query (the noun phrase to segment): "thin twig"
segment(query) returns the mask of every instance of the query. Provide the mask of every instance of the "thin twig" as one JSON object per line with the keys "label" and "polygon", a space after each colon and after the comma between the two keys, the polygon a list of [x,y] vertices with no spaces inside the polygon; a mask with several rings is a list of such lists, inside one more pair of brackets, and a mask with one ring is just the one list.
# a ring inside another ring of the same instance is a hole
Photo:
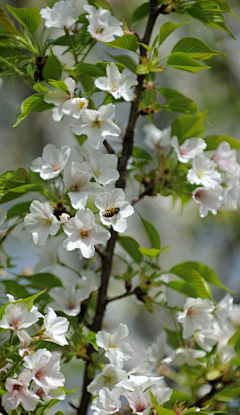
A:
{"label": "thin twig", "polygon": [[145,189],[145,190],[132,200],[130,203],[132,206],[138,202],[140,200],[146,195],[148,195],[150,191],[154,189],[155,182],[151,182]]}
{"label": "thin twig", "polygon": [[103,144],[107,150],[109,154],[114,154],[118,159],[119,157],[119,156],[115,151],[114,149],[106,139],[105,139],[103,143]]}
{"label": "thin twig", "polygon": [[142,291],[137,287],[137,289],[136,287],[133,291],[127,292],[126,292],[123,294],[115,297],[109,298],[107,299],[107,303],[114,301],[116,301],[130,296],[140,294],[138,293]]}

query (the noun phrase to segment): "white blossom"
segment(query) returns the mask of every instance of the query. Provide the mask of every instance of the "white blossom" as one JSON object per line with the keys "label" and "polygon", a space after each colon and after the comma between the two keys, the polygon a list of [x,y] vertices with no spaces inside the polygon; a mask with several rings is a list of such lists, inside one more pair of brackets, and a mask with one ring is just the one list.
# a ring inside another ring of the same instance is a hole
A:
{"label": "white blossom", "polygon": [[141,388],[137,387],[134,391],[135,392],[127,392],[126,391],[125,396],[133,413],[139,415],[148,415],[150,412],[152,407],[150,397],[145,395]]}
{"label": "white blossom", "polygon": [[114,388],[116,384],[122,380],[123,379],[127,378],[127,374],[125,370],[120,369],[117,367],[111,364],[107,364],[104,368],[102,372],[91,382],[87,388],[88,392],[92,394],[93,395],[98,395],[100,390],[104,387],[108,387],[110,390]]}
{"label": "white blossom", "polygon": [[203,152],[203,150],[206,149],[207,145],[203,139],[201,138],[193,138],[185,140],[183,144],[180,147],[179,144],[178,139],[176,136],[172,137],[171,144],[175,151],[177,155],[179,161],[183,163],[187,163],[190,159],[192,159],[198,154],[204,153]]}
{"label": "white blossom", "polygon": [[213,212],[211,213],[215,215],[216,215],[218,210],[221,208],[223,198],[222,193],[222,188],[220,185],[219,187],[213,188],[199,187],[195,189],[192,193],[193,200],[198,204],[199,204],[199,213],[201,218],[206,217],[209,211]]}
{"label": "white blossom", "polygon": [[55,235],[58,231],[60,227],[60,223],[57,219],[55,215],[53,214],[54,210],[47,202],[42,203],[36,200],[31,203],[30,208],[30,213],[25,216],[24,221],[25,227],[28,232],[32,233],[33,241],[36,245],[44,246],[46,242],[49,235]]}
{"label": "white blossom", "polygon": [[196,331],[193,336],[197,344],[203,349],[208,352],[210,352],[215,344],[218,342],[218,338],[214,331],[215,330],[208,329],[206,330],[204,330]]}
{"label": "white blossom", "polygon": [[65,1],[61,0],[57,2],[56,2],[52,8],[47,7],[40,10],[40,14],[42,18],[46,20],[44,25],[48,28],[58,28],[62,29],[65,27],[69,28],[70,27],[74,24],[77,19],[73,18],[73,12],[74,10],[73,6],[74,0],[67,0]]}
{"label": "white blossom", "polygon": [[158,129],[154,124],[148,123],[143,126],[143,130],[145,134],[145,139],[144,137],[143,143],[152,151],[157,151],[161,148],[167,146],[171,144],[171,129],[172,128],[168,127],[162,130]]}
{"label": "white blossom", "polygon": [[53,399],[62,400],[64,400],[66,397],[64,390],[60,389],[61,388],[49,390],[47,394],[44,391],[41,387],[36,384],[34,384],[31,386],[31,390],[41,399],[40,402],[40,403],[44,404],[44,403],[49,401]]}
{"label": "white blossom", "polygon": [[76,214],[74,218],[71,218],[68,222],[64,224],[64,231],[69,237],[63,242],[63,246],[69,251],[79,248],[84,258],[90,258],[94,255],[95,251],[94,244],[102,244],[106,242],[110,237],[110,233],[100,225],[95,224],[95,218],[93,212],[89,209],[80,209]]}
{"label": "white blossom", "polygon": [[168,365],[181,366],[185,364],[189,365],[190,366],[196,366],[200,364],[201,364],[197,359],[204,357],[206,354],[206,352],[198,350],[186,348],[177,348],[171,355],[162,360],[162,364],[164,365]]}
{"label": "white blossom", "polygon": [[219,321],[220,322],[225,323],[227,319],[233,308],[233,298],[228,292],[223,298],[217,305],[214,311],[214,314]]}
{"label": "white blossom", "polygon": [[178,312],[177,321],[182,324],[183,328],[183,338],[187,338],[193,335],[197,329],[208,329],[212,328],[212,314],[211,314],[215,307],[212,301],[208,299],[194,298],[188,298],[184,306],[183,312]]}
{"label": "white blossom", "polygon": [[17,330],[30,327],[31,326],[38,321],[38,316],[36,316],[34,312],[28,311],[28,307],[26,303],[17,303],[15,304],[10,304],[6,306],[4,315],[3,316],[1,321],[0,322],[0,327],[4,329]]}
{"label": "white blossom", "polygon": [[116,99],[122,98],[126,101],[132,101],[134,97],[134,91],[131,87],[138,84],[135,76],[130,74],[122,75],[119,70],[117,66],[113,63],[112,63],[106,67],[107,77],[100,77],[95,80],[95,85],[98,89],[103,90],[108,92]]}
{"label": "white blossom", "polygon": [[137,388],[142,390],[143,392],[153,387],[153,386],[157,386],[157,387],[162,384],[163,379],[162,375],[161,377],[156,377],[140,376],[130,375],[128,379],[125,379],[121,381],[116,385],[120,387],[121,387],[125,390],[129,391],[134,392]]}
{"label": "white blossom", "polygon": [[97,207],[100,211],[99,213],[101,221],[105,225],[112,226],[115,231],[122,233],[126,231],[127,227],[127,222],[126,218],[130,216],[135,212],[133,208],[128,201],[125,200],[125,192],[121,189],[115,188],[109,193],[102,193],[96,198],[95,203]]}
{"label": "white blossom", "polygon": [[100,7],[96,10],[95,6],[88,5],[84,5],[83,8],[88,14],[86,17],[89,21],[88,30],[92,37],[102,42],[110,42],[115,40],[115,37],[120,37],[124,35],[124,33],[121,27],[122,23],[113,16],[109,10],[104,9]]}
{"label": "white blossom", "polygon": [[19,339],[21,346],[21,347],[18,352],[21,357],[22,357],[31,353],[32,353],[32,350],[29,348],[28,347],[32,340],[29,334],[24,330],[17,330],[17,332],[16,333]]}
{"label": "white blossom", "polygon": [[56,389],[60,386],[64,386],[65,380],[64,376],[60,371],[60,355],[57,353],[52,354],[51,352],[46,349],[39,349],[34,353],[28,356],[24,357],[24,362],[23,366],[31,371],[33,380],[40,387],[41,387],[46,394],[48,393],[50,389]]}
{"label": "white blossom", "polygon": [[233,305],[231,312],[230,310],[229,317],[230,319],[235,325],[240,327],[240,305],[234,304]]}
{"label": "white blossom", "polygon": [[39,401],[39,397],[33,392],[28,389],[30,382],[32,378],[32,375],[30,371],[25,370],[20,373],[19,378],[7,378],[6,382],[5,387],[8,392],[2,396],[1,401],[3,406],[7,411],[16,409],[21,402],[25,410],[30,411],[34,411],[36,407],[37,402]]}
{"label": "white blossom", "polygon": [[70,156],[71,150],[70,146],[63,146],[60,150],[56,148],[56,146],[52,144],[48,144],[44,147],[42,157],[39,157],[32,161],[31,170],[35,172],[39,172],[41,178],[45,180],[49,180],[57,177],[64,168],[65,167]]}
{"label": "white blossom", "polygon": [[85,208],[88,198],[88,194],[96,195],[100,193],[102,187],[98,183],[94,183],[90,182],[91,176],[88,171],[83,171],[80,164],[76,162],[72,162],[72,164],[67,166],[64,170],[64,177],[63,179],[65,186],[71,190],[68,193],[73,207],[76,209],[80,209]]}
{"label": "white blossom", "polygon": [[111,104],[103,105],[98,108],[98,110],[94,110],[86,109],[82,115],[82,118],[79,120],[74,120],[71,125],[72,125],[72,132],[78,135],[85,134],[88,136],[88,143],[90,147],[96,149],[96,150],[100,149],[103,142],[107,135],[119,136],[121,130],[113,121],[115,114],[115,105]]}
{"label": "white blossom", "polygon": [[228,173],[232,175],[236,174],[237,170],[238,172],[240,167],[236,160],[237,154],[236,155],[236,150],[232,149],[231,148],[228,142],[222,141],[219,145],[213,158],[214,161],[219,169]]}
{"label": "white blossom", "polygon": [[[65,112],[69,113],[69,104],[67,104],[67,102],[72,100],[74,96],[74,93],[76,88],[76,84],[75,80],[71,77],[69,77],[64,80],[65,86],[66,84],[67,91],[65,91],[61,89],[55,89],[53,92],[52,90],[47,92],[44,96],[44,100],[45,102],[54,104],[55,106],[52,110],[52,117],[55,122],[59,122],[62,119]],[[64,3],[66,3],[65,0]]]}
{"label": "white blossom", "polygon": [[69,323],[67,319],[63,317],[58,317],[54,311],[51,307],[48,307],[48,312],[46,316],[45,314],[43,326],[44,334],[44,340],[50,341],[54,343],[56,343],[62,346],[68,344],[68,342],[65,336],[65,332],[66,333],[68,329]]}
{"label": "white blossom", "polygon": [[93,177],[96,181],[98,183],[102,185],[106,185],[117,180],[119,177],[119,173],[117,169],[117,163],[118,161],[116,156],[112,154],[104,154],[99,150],[95,150],[91,149],[89,156],[89,160],[82,163],[79,167],[80,169],[89,173],[90,177]]}
{"label": "white blossom", "polygon": [[111,364],[115,365],[121,369],[122,369],[124,365],[124,361],[128,361],[132,359],[135,355],[135,349],[130,343],[126,341],[129,334],[127,325],[120,324],[117,330],[114,334],[109,333],[105,331],[99,331],[96,336],[97,345],[105,350],[106,350],[105,356],[110,360]]}
{"label": "white blossom", "polygon": [[113,414],[120,411],[121,405],[120,397],[121,393],[121,389],[119,388],[115,388],[111,391],[106,387],[105,387],[99,391],[99,397],[95,398],[92,403],[91,409],[95,410],[94,414],[105,415]]}
{"label": "white blossom", "polygon": [[237,209],[238,201],[239,203],[240,193],[240,169],[239,171],[238,169],[236,174],[229,177],[229,176],[228,172],[226,175],[222,175],[223,179],[223,184],[222,182],[223,190],[223,198],[222,203],[225,204],[229,201],[230,201],[234,209]]}
{"label": "white blossom", "polygon": [[84,97],[80,98],[76,97],[78,98],[73,98],[64,102],[62,109],[63,113],[76,119],[80,119],[82,116],[85,109],[87,108],[88,104],[88,100],[85,98]]}
{"label": "white blossom", "polygon": [[202,154],[197,154],[194,158],[192,164],[193,168],[188,171],[187,176],[187,180],[192,184],[201,185],[205,187],[213,188],[219,185],[222,181],[221,175],[215,168],[215,163],[209,158]]}
{"label": "white blossom", "polygon": [[81,308],[80,305],[83,300],[89,297],[89,293],[88,290],[78,289],[77,291],[74,285],[69,285],[67,288],[55,287],[50,290],[49,294],[56,302],[49,305],[55,310],[59,310],[70,316],[75,316],[79,314]]}

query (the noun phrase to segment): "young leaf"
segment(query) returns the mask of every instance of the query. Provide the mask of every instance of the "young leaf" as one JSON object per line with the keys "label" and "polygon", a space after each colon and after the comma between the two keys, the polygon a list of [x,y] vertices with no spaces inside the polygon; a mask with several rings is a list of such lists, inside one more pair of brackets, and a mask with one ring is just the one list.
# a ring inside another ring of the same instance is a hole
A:
{"label": "young leaf", "polygon": [[131,237],[127,236],[123,236],[119,235],[118,238],[118,242],[122,247],[131,257],[136,263],[138,263],[142,262],[142,255],[139,250],[140,247],[137,241],[136,241]]}
{"label": "young leaf", "polygon": [[48,81],[50,85],[51,85],[56,88],[60,90],[62,90],[66,92],[67,92],[67,86],[63,80],[58,81],[53,79],[52,81],[52,79]]}
{"label": "young leaf", "polygon": [[191,58],[187,53],[179,52],[173,52],[169,57],[167,63],[168,66],[171,66],[175,68],[194,73],[198,72],[200,70],[204,69],[208,69],[211,67],[203,65]]}
{"label": "young leaf", "polygon": [[132,72],[135,74],[136,74],[137,63],[136,63],[134,59],[127,55],[113,55],[108,53],[106,54],[112,58],[110,59],[113,59],[118,62],[122,64]]}
{"label": "young leaf", "polygon": [[46,86],[39,82],[35,84],[34,83],[33,88],[38,92],[47,93],[50,89]]}
{"label": "young leaf", "polygon": [[[213,0],[211,3],[209,8],[208,3],[209,5],[209,0],[201,0],[196,2],[193,6],[187,9],[186,12],[188,14],[192,17],[200,21],[204,24],[211,27],[216,28],[223,30],[229,34],[229,35],[235,39],[234,35],[233,35],[227,27],[226,24],[224,17],[221,12],[218,6]],[[212,8],[211,6],[212,3]]]}
{"label": "young leaf", "polygon": [[236,138],[224,135],[212,135],[204,137],[204,139],[207,144],[207,150],[216,150],[220,143],[224,141],[228,142],[230,144],[231,148],[238,149],[240,149],[240,141],[237,139]]}
{"label": "young leaf", "polygon": [[76,37],[74,41],[75,46],[76,45],[85,46],[89,44],[91,42],[92,38],[88,31],[86,23],[78,32]]}
{"label": "young leaf", "polygon": [[11,280],[7,279],[9,280],[1,280],[1,284],[2,282],[5,286],[6,292],[9,294],[13,295],[13,296],[18,298],[21,297],[28,297],[29,295],[29,293],[26,288],[18,283],[17,281]]}
{"label": "young leaf", "polygon": [[118,38],[111,42],[106,43],[106,45],[114,48],[118,48],[125,49],[129,50],[135,53],[138,47],[138,40],[136,36],[132,34],[127,34],[123,36]]}
{"label": "young leaf", "polygon": [[179,112],[196,115],[197,116],[201,116],[201,113],[198,108],[196,103],[192,100],[186,97],[174,97],[176,98],[171,98],[162,108],[163,110],[170,111]]}
{"label": "young leaf", "polygon": [[29,207],[32,202],[33,201],[25,201],[27,202],[22,202],[15,205],[11,207],[8,211],[7,216],[7,220],[9,220],[17,216],[21,216],[29,211]]}
{"label": "young leaf", "polygon": [[57,286],[62,287],[62,283],[58,277],[52,274],[48,273],[38,273],[40,274],[35,274],[27,276],[19,275],[19,278],[23,278],[27,280],[32,284],[30,285],[34,288],[41,289],[45,288],[50,289]]}
{"label": "young leaf", "polygon": [[153,161],[153,159],[151,155],[145,150],[140,147],[135,146],[133,152],[133,157],[140,158],[144,159],[145,160]]}
{"label": "young leaf", "polygon": [[2,5],[0,5],[0,19],[3,24],[7,30],[15,35],[18,35],[18,32],[15,26],[11,20],[9,18]]}
{"label": "young leaf", "polygon": [[6,4],[7,9],[8,9],[15,19],[25,27],[31,31],[29,32],[35,33],[41,21],[41,17],[38,9],[34,7],[24,8],[16,8]]}
{"label": "young leaf", "polygon": [[53,104],[45,103],[43,94],[34,94],[23,101],[20,108],[21,110],[20,116],[18,118],[16,122],[13,126],[14,127],[18,126],[21,121],[27,117],[30,113],[39,112],[40,112],[53,108],[54,106]]}
{"label": "young leaf", "polygon": [[142,254],[152,259],[159,255],[160,252],[161,254],[161,249],[152,248],[152,249],[141,247],[140,246],[139,250]]}
{"label": "young leaf", "polygon": [[149,239],[150,243],[152,247],[157,249],[160,250],[161,246],[161,241],[160,236],[153,224],[144,219],[139,215],[142,223]]}
{"label": "young leaf", "polygon": [[216,51],[212,49],[205,43],[201,40],[197,38],[191,37],[185,37],[181,39],[180,39],[174,47],[173,46],[172,52],[182,52],[186,53],[191,57],[195,59],[203,60],[207,60],[216,55],[223,56],[227,56],[224,53]]}
{"label": "young leaf", "polygon": [[59,80],[57,81],[61,80],[62,70],[62,65],[56,56],[51,52],[50,56],[49,56],[44,65],[42,72],[43,78],[47,81],[50,79]]}
{"label": "young leaf", "polygon": [[175,119],[172,125],[172,136],[176,135],[179,139],[179,143],[181,144],[188,138],[198,137],[202,137],[205,131],[205,128],[203,124],[204,118],[202,117],[198,117],[190,115],[185,115]]}
{"label": "young leaf", "polygon": [[201,292],[198,291],[197,288],[187,282],[183,281],[173,280],[175,281],[170,281],[167,285],[167,287],[172,289],[177,292],[183,295],[195,298],[200,297],[201,297]]}
{"label": "young leaf", "polygon": [[212,284],[226,291],[233,293],[233,291],[228,288],[224,285],[222,284],[217,275],[212,269],[212,268],[205,264],[197,262],[191,261],[189,262],[185,262],[178,265],[174,267],[169,272],[173,273],[181,278],[185,279],[184,276],[188,273],[193,271],[197,271],[199,275],[207,281],[207,282]]}
{"label": "young leaf", "polygon": [[97,66],[93,64],[87,63],[78,63],[74,68],[77,72],[82,73],[88,74],[94,77],[100,77],[105,76],[105,72]]}
{"label": "young leaf", "polygon": [[137,23],[143,19],[147,16],[148,16],[150,9],[150,3],[148,2],[146,2],[137,7],[134,11],[132,16],[131,25],[132,27]]}
{"label": "young leaf", "polygon": [[169,22],[164,23],[161,27],[158,39],[158,45],[160,46],[167,37],[174,31],[178,28],[187,23],[187,22],[182,23],[178,24],[176,24],[172,22],[169,21]]}

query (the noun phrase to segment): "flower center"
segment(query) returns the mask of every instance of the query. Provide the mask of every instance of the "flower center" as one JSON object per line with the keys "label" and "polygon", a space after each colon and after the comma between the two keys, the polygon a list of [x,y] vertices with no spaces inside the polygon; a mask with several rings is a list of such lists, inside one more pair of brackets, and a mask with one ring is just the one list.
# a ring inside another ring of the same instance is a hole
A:
{"label": "flower center", "polygon": [[71,190],[74,192],[79,192],[80,190],[80,185],[81,184],[77,183],[71,186]]}
{"label": "flower center", "polygon": [[114,92],[118,89],[118,85],[114,82],[112,82],[111,85],[111,91]]}
{"label": "flower center", "polygon": [[18,384],[15,384],[13,388],[13,390],[21,390],[22,388],[22,386]]}
{"label": "flower center", "polygon": [[80,233],[81,238],[84,239],[88,237],[89,236],[89,232],[86,230],[81,230]]}
{"label": "flower center", "polygon": [[94,171],[94,175],[98,178],[101,174],[100,168],[99,170]]}
{"label": "flower center", "polygon": [[93,128],[97,127],[95,128],[100,128],[101,127],[101,123],[102,123],[99,119],[97,115],[96,119],[92,122],[92,123]]}
{"label": "flower center", "polygon": [[51,226],[51,219],[49,218],[43,218],[42,223],[43,226]]}
{"label": "flower center", "polygon": [[54,171],[59,171],[61,168],[59,164],[57,163],[55,164],[50,162],[50,164],[53,168]]}
{"label": "flower center", "polygon": [[16,329],[18,329],[19,325],[20,322],[21,324],[22,320],[21,318],[18,318],[14,320],[10,323],[10,327],[12,327]]}

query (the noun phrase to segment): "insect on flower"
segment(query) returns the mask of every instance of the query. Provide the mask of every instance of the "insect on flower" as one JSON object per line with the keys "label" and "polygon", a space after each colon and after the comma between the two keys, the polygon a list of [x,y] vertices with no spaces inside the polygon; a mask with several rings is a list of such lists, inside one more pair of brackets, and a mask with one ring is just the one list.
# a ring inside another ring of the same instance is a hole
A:
{"label": "insect on flower", "polygon": [[116,215],[120,212],[120,208],[116,207],[114,207],[110,209],[107,209],[103,215],[104,217],[108,218],[112,217]]}

